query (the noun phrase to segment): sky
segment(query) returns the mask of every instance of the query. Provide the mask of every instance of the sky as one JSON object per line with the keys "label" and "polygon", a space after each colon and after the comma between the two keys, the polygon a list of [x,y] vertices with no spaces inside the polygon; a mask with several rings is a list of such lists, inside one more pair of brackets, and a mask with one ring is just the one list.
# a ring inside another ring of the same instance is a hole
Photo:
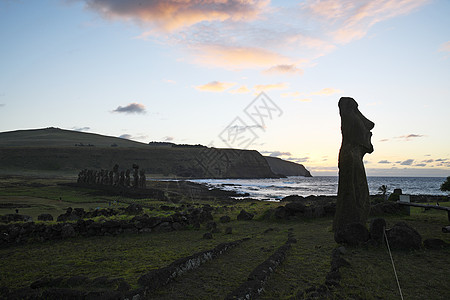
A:
{"label": "sky", "polygon": [[181,144],[200,144],[222,148],[256,149],[261,153],[301,163],[314,175],[337,175],[337,164],[341,138],[338,99],[343,96],[355,98],[363,115],[375,123],[372,139],[375,152],[364,157],[367,176],[450,176],[450,158],[450,0],[305,0],[301,1],[237,0],[140,0],[52,0],[30,1],[0,0],[0,131],[52,127],[115,136],[143,142],[166,141]]}

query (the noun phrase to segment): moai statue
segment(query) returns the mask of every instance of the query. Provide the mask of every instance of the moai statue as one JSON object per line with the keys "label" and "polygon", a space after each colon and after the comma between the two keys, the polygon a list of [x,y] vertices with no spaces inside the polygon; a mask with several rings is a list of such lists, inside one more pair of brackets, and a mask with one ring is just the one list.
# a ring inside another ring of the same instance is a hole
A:
{"label": "moai statue", "polygon": [[77,183],[79,183],[80,184],[85,182],[86,173],[86,169],[82,170],[81,170],[78,175]]}
{"label": "moai statue", "polygon": [[118,185],[122,187],[125,185],[125,173],[126,172],[122,171],[121,170],[119,178],[119,181]]}
{"label": "moai statue", "polygon": [[102,183],[103,178],[102,177],[103,175],[102,170],[98,170],[100,171],[96,171],[96,184],[101,185]]}
{"label": "moai statue", "polygon": [[118,168],[119,170],[119,165],[117,164],[115,164],[113,168],[113,180],[112,184],[113,186],[117,186],[119,182],[119,173]]}
{"label": "moai statue", "polygon": [[138,188],[139,184],[139,166],[135,164],[133,164],[133,170],[134,168],[133,175],[133,186],[134,188]]}
{"label": "moai statue", "polygon": [[145,171],[146,170],[142,169],[140,171],[139,183],[139,187],[142,188],[146,188],[146,180]]}
{"label": "moai statue", "polygon": [[88,176],[87,178],[88,173],[87,175],[88,170],[86,169],[85,169],[81,172],[83,172],[82,179],[82,183],[86,183],[84,184],[88,183]]}
{"label": "moai statue", "polygon": [[338,163],[339,171],[338,194],[336,207],[336,211],[333,224],[336,239],[337,235],[347,224],[354,223],[358,223],[365,226],[369,215],[370,206],[369,199],[369,192],[365,170],[363,162],[363,158],[366,153],[372,153],[374,149],[370,139],[372,135],[371,130],[374,126],[373,122],[369,120],[359,111],[357,102],[352,98],[342,97],[339,102],[339,107],[341,119],[342,143],[339,155],[339,161]]}
{"label": "moai statue", "polygon": [[130,171],[131,170],[127,169],[125,175],[125,187],[129,187],[130,185]]}
{"label": "moai statue", "polygon": [[108,178],[108,185],[111,186],[113,185],[114,177],[114,173],[111,169],[111,171],[109,171]]}
{"label": "moai statue", "polygon": [[108,185],[109,179],[108,175],[108,171],[107,170],[103,170],[102,168],[102,185]]}
{"label": "moai statue", "polygon": [[92,170],[88,170],[88,179],[89,177],[88,181],[90,185],[92,185],[96,183],[95,181],[96,179],[96,172]]}

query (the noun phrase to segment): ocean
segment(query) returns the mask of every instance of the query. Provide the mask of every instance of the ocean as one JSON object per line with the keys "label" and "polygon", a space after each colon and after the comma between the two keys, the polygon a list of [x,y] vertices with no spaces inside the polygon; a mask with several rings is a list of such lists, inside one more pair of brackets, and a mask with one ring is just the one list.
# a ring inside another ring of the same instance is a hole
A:
{"label": "ocean", "polygon": [[[291,177],[276,179],[199,179],[190,181],[204,184],[211,188],[219,188],[225,190],[235,191],[239,193],[248,193],[251,198],[263,200],[279,200],[286,196],[293,195],[307,196],[312,195],[337,195],[338,181],[338,176],[321,176],[309,177],[293,176]],[[402,189],[403,194],[418,195],[447,195],[447,193],[440,191],[441,184],[445,181],[446,177],[368,177],[369,192],[372,195],[380,193],[377,189],[382,185],[387,185],[389,195],[396,188]]]}

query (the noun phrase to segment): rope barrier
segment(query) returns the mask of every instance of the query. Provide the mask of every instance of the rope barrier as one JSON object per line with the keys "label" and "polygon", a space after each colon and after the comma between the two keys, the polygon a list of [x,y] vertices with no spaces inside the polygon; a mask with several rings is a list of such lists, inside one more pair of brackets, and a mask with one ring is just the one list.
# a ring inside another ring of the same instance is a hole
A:
{"label": "rope barrier", "polygon": [[383,228],[383,234],[385,238],[387,247],[390,257],[394,272],[396,280],[400,295],[401,299],[404,300],[402,293],[402,291],[399,282],[396,270],[392,256],[388,240],[386,233],[385,228]]}

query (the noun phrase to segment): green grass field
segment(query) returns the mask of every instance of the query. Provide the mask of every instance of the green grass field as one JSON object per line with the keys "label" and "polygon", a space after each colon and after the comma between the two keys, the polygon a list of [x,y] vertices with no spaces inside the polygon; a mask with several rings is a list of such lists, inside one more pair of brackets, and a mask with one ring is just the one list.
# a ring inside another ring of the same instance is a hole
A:
{"label": "green grass field", "polygon": [[[273,274],[265,286],[265,291],[261,299],[289,299],[311,286],[323,284],[330,267],[330,253],[336,246],[331,229],[332,219],[328,218],[278,221],[264,217],[266,211],[280,203],[251,201],[238,202],[233,205],[225,202],[185,197],[179,204],[166,203],[152,199],[139,199],[142,204],[158,207],[162,204],[177,206],[187,203],[210,204],[214,207],[214,219],[222,231],[209,240],[203,239],[203,234],[207,231],[203,224],[199,230],[192,229],[163,233],[135,234],[124,234],[116,236],[80,237],[58,241],[37,242],[0,249],[0,285],[15,289],[28,286],[34,281],[44,277],[66,277],[82,275],[92,278],[103,276],[124,278],[133,287],[137,287],[137,278],[149,270],[166,266],[175,260],[214,247],[223,242],[233,241],[246,237],[252,238],[222,256],[209,262],[179,278],[151,295],[151,299],[203,299],[222,298],[242,283],[256,266],[266,259],[286,241],[288,229],[292,230],[298,242],[292,246],[285,261]],[[110,196],[97,196],[90,190],[58,185],[56,179],[3,178],[0,183],[0,204],[11,203],[24,206],[19,208],[20,212],[34,217],[43,212],[52,213],[55,218],[68,206],[85,208],[108,207],[110,201],[118,201],[118,206],[124,206],[135,200]],[[341,287],[333,290],[334,297],[345,299],[400,299],[387,248],[361,247],[347,247],[347,252],[343,257],[351,263],[350,267],[341,268]],[[446,286],[450,273],[450,249],[434,250],[421,249],[414,251],[394,251],[393,256],[405,299],[450,299],[450,289]],[[441,238],[450,244],[450,234],[442,234],[441,227],[449,224],[446,212],[411,208],[411,216],[385,216],[389,228],[399,221],[405,221],[416,229],[424,238]],[[257,215],[253,221],[237,221],[236,216],[242,208]],[[229,224],[219,224],[219,217],[227,214],[233,219]],[[144,211],[152,216],[170,213],[155,209]],[[0,208],[0,214],[12,213],[13,208]],[[223,233],[226,226],[230,226],[234,229],[232,235]],[[441,206],[450,206],[448,201]]]}

